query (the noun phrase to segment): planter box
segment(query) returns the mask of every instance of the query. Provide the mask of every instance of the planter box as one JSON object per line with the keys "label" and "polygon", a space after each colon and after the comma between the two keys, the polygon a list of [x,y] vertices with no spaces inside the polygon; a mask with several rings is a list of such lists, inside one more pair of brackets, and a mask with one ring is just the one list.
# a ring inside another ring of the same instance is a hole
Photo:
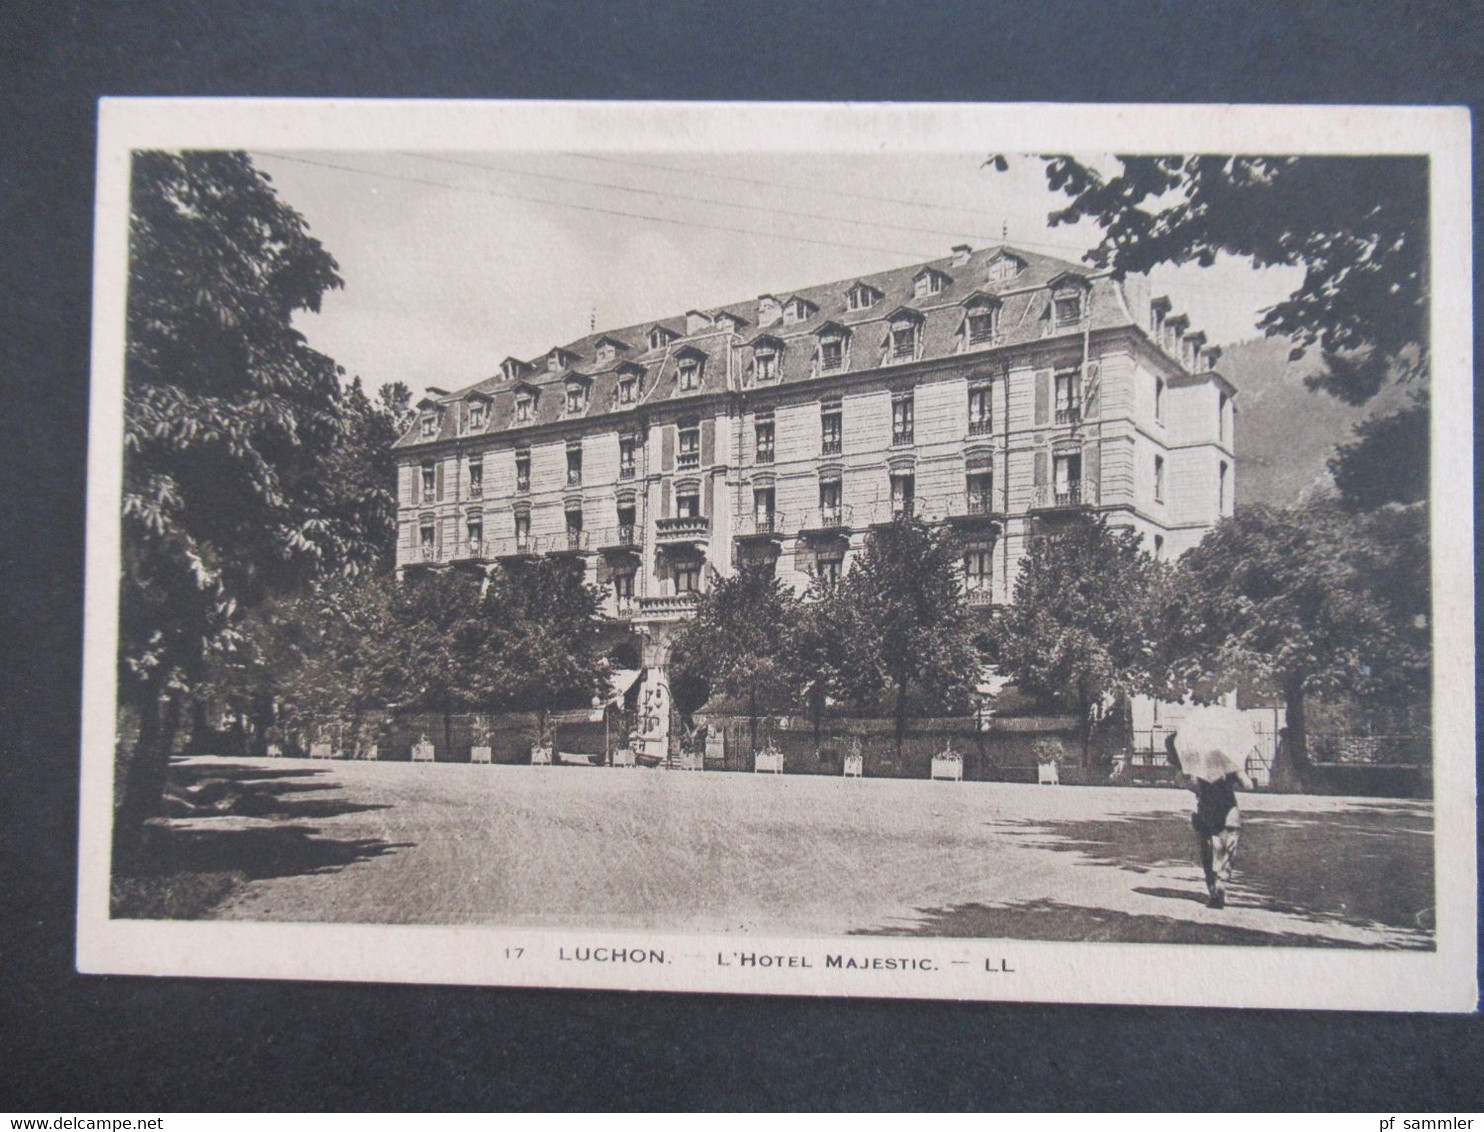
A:
{"label": "planter box", "polygon": [[550,766],[552,763],[552,749],[539,746],[532,746],[531,751],[531,766],[541,765]]}
{"label": "planter box", "polygon": [[843,761],[843,777],[863,777],[863,755],[846,755]]}
{"label": "planter box", "polygon": [[471,747],[471,762],[478,764],[489,764],[492,760],[492,747],[487,745],[477,745]]}
{"label": "planter box", "polygon": [[963,761],[961,757],[934,756],[931,761],[930,778],[957,781],[963,781]]}
{"label": "planter box", "polygon": [[360,749],[358,756],[359,759],[369,761],[377,761],[379,758],[379,747],[375,744],[371,744]]}
{"label": "planter box", "polygon": [[330,759],[334,758],[334,751],[331,743],[327,741],[311,742],[309,754],[312,759]]}
{"label": "planter box", "polygon": [[1037,765],[1037,783],[1055,785],[1059,784],[1058,764],[1053,763],[1042,763]]}
{"label": "planter box", "polygon": [[275,758],[283,757],[283,751],[282,747],[279,743],[271,742],[266,744],[266,749],[265,751],[266,757]]}
{"label": "planter box", "polygon": [[678,756],[676,763],[678,769],[688,771],[701,771],[703,767],[703,756],[698,753],[685,753]]}
{"label": "planter box", "polygon": [[634,752],[626,747],[613,751],[612,760],[612,766],[618,768],[632,768],[636,766],[636,762]]}
{"label": "planter box", "polygon": [[782,774],[784,758],[782,752],[755,751],[754,773],[763,773]]}
{"label": "planter box", "polygon": [[412,761],[416,762],[423,761],[430,762],[434,761],[434,747],[432,743],[425,742],[421,743],[417,743],[412,746]]}

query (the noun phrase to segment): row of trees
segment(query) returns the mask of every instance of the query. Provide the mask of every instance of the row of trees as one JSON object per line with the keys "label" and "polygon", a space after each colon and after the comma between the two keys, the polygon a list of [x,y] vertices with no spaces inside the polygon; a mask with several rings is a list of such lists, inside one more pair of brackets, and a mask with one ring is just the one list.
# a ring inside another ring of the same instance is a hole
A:
{"label": "row of trees", "polygon": [[816,586],[802,599],[759,568],[719,581],[678,635],[672,657],[673,683],[683,711],[717,694],[746,710],[756,742],[758,716],[767,710],[804,708],[819,728],[829,705],[851,712],[893,712],[899,744],[911,715],[962,713],[986,663],[993,663],[1042,709],[1075,714],[1086,742],[1101,710],[1134,694],[1207,699],[1239,685],[1268,687],[1283,698],[1290,727],[1285,751],[1295,771],[1304,764],[1306,704],[1311,697],[1346,697],[1364,706],[1399,713],[1427,702],[1431,677],[1426,507],[1393,505],[1365,513],[1326,498],[1285,510],[1252,507],[1225,521],[1174,565],[1144,553],[1134,532],[1083,517],[1035,539],[1017,577],[1013,605],[987,624],[972,617],[959,587],[955,536],[908,519],[872,533],[854,568],[832,589]]}

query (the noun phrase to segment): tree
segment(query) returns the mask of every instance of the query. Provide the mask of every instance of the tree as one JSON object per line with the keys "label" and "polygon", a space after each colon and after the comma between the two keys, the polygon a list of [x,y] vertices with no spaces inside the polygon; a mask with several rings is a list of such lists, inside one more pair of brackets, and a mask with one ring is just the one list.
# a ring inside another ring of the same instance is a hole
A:
{"label": "tree", "polygon": [[1430,681],[1430,649],[1427,633],[1428,584],[1426,507],[1387,507],[1373,516],[1352,516],[1330,499],[1283,510],[1254,505],[1223,521],[1179,560],[1164,621],[1170,670],[1177,684],[1187,689],[1228,686],[1252,675],[1269,679],[1284,697],[1288,732],[1274,776],[1301,779],[1307,763],[1305,708],[1309,696],[1348,691],[1370,699],[1426,696]]}
{"label": "tree", "polygon": [[853,608],[841,600],[837,588],[815,577],[804,600],[798,603],[793,614],[792,646],[789,657],[789,683],[812,721],[816,747],[820,743],[825,712],[830,701],[847,699],[849,690],[845,676],[852,663],[850,642],[860,640],[863,634],[852,625]]}
{"label": "tree", "polygon": [[482,601],[482,618],[494,635],[487,648],[503,657],[497,696],[483,702],[536,712],[540,740],[546,740],[550,713],[563,707],[586,706],[593,698],[607,693],[608,665],[600,650],[600,593],[584,583],[581,565],[559,558],[545,558],[513,569],[494,572]]}
{"label": "tree", "polygon": [[1417,390],[1404,407],[1392,413],[1369,417],[1354,427],[1354,441],[1339,446],[1328,464],[1336,486],[1344,499],[1354,507],[1369,510],[1391,503],[1412,504],[1427,499],[1429,480],[1429,398],[1426,390]]}
{"label": "tree", "polygon": [[115,826],[125,849],[159,803],[173,727],[180,703],[213,655],[242,642],[238,626],[247,608],[316,576],[365,567],[383,552],[382,528],[343,508],[323,463],[343,436],[338,366],[309,346],[292,322],[296,312],[318,310],[325,292],[341,286],[336,262],[242,152],[140,152],[133,155],[124,415],[123,566],[120,593],[120,704],[139,715],[139,737],[123,771],[124,791]]}
{"label": "tree", "polygon": [[846,650],[840,681],[858,703],[886,691],[893,695],[897,753],[899,756],[910,710],[909,694],[916,692],[935,706],[952,710],[965,705],[980,668],[974,625],[961,591],[958,544],[951,534],[912,518],[903,518],[871,532],[857,561],[841,581],[838,600],[844,604],[843,622],[854,634]]}
{"label": "tree", "polygon": [[[1256,266],[1302,266],[1304,281],[1283,301],[1266,310],[1258,325],[1266,334],[1291,340],[1295,358],[1317,346],[1325,367],[1305,381],[1351,404],[1365,403],[1391,376],[1404,380],[1425,376],[1428,364],[1428,164],[1422,157],[1203,156],[1117,156],[1118,170],[1109,173],[1067,156],[1043,157],[1049,188],[1071,202],[1048,216],[1052,227],[1092,219],[1103,231],[1103,240],[1085,258],[1118,274],[1146,272],[1156,265],[1194,262],[1210,267],[1221,254],[1248,259]],[[998,154],[987,162],[1002,171],[1008,163]]]}
{"label": "tree", "polygon": [[1131,530],[1110,527],[1104,519],[1074,518],[1063,531],[1037,538],[1020,566],[1012,606],[1005,614],[996,638],[1000,667],[1027,694],[1072,710],[1081,724],[1085,762],[1096,710],[1108,697],[1121,698],[1153,688],[1155,664],[1149,623],[1153,600],[1162,592],[1161,566],[1141,550],[1139,536]]}
{"label": "tree", "polygon": [[681,627],[672,650],[673,687],[694,686],[747,704],[751,745],[757,747],[759,707],[788,703],[791,691],[792,630],[799,616],[799,602],[790,589],[761,567],[747,564],[734,576],[722,578],[700,599],[695,617]]}
{"label": "tree", "polygon": [[487,697],[483,676],[503,644],[492,640],[492,627],[481,612],[481,580],[474,575],[457,569],[409,575],[397,589],[392,605],[393,629],[382,642],[365,642],[365,649],[386,649],[390,661],[381,680],[389,695],[387,706],[393,709],[434,712],[442,717],[445,751],[452,752],[452,716],[457,712],[479,708]]}

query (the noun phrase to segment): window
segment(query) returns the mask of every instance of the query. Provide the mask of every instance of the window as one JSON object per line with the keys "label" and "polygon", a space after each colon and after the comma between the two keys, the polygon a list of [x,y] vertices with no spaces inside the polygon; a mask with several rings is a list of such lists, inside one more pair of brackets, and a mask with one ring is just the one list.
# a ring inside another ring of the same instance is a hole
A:
{"label": "window", "polygon": [[422,463],[420,471],[422,502],[430,503],[435,501],[436,481],[436,465],[431,461]]}
{"label": "window", "polygon": [[469,469],[468,493],[470,498],[480,498],[482,494],[484,468],[482,462],[476,460],[470,462]]}
{"label": "window", "polygon": [[1164,419],[1164,403],[1165,383],[1163,379],[1156,377],[1154,388],[1154,416],[1156,424],[1162,424]]}
{"label": "window", "polygon": [[701,514],[699,494],[697,488],[692,487],[677,490],[676,504],[677,518],[700,518]]}
{"label": "window", "polygon": [[878,295],[870,288],[862,284],[857,284],[848,291],[846,296],[847,308],[852,311],[864,310],[875,304]]}
{"label": "window", "polygon": [[842,409],[839,402],[824,403],[821,408],[821,419],[822,435],[821,452],[825,455],[839,455],[842,451]]}
{"label": "window", "polygon": [[992,569],[993,553],[990,548],[971,548],[964,554],[964,573],[966,590],[971,594],[988,596],[992,581]]}
{"label": "window", "polygon": [[755,422],[756,463],[773,463],[775,458],[775,428],[772,416],[765,418],[760,418]]}
{"label": "window", "polygon": [[677,467],[682,470],[694,470],[700,466],[699,440],[699,424],[695,422],[685,422],[679,426],[679,443]]}
{"label": "window", "polygon": [[1228,397],[1224,392],[1219,394],[1218,407],[1218,441],[1226,441],[1226,430]]}
{"label": "window", "polygon": [[635,572],[631,570],[613,574],[613,582],[615,602],[618,609],[622,611],[631,609],[633,605]]}
{"label": "window", "polygon": [[569,415],[582,413],[586,406],[586,389],[579,385],[569,385],[566,392],[566,410]]}
{"label": "window", "polygon": [[916,352],[917,332],[916,324],[906,323],[894,327],[891,333],[892,347],[891,351],[893,360],[909,360],[915,357]]}
{"label": "window", "polygon": [[1154,476],[1153,486],[1155,502],[1160,503],[1164,502],[1165,461],[1163,456],[1155,455],[1153,468]]}
{"label": "window", "polygon": [[693,561],[679,561],[674,568],[674,579],[675,591],[677,595],[695,593],[699,592],[700,572],[700,563]]}
{"label": "window", "polygon": [[778,371],[778,357],[775,349],[758,350],[755,356],[755,363],[756,381],[761,382],[770,382],[776,380]]}
{"label": "window", "polygon": [[633,504],[619,506],[617,510],[618,538],[618,544],[624,546],[634,546],[637,542],[636,517],[636,511]]}
{"label": "window", "polygon": [[844,363],[844,352],[843,339],[836,337],[821,339],[820,350],[820,361],[822,372],[832,372],[841,369]]}
{"label": "window", "polygon": [[1081,455],[1074,453],[1054,456],[1054,481],[1055,503],[1060,506],[1077,504],[1081,502]]}
{"label": "window", "polygon": [[632,405],[635,401],[636,382],[634,378],[625,378],[620,381],[618,387],[618,400],[620,405]]}
{"label": "window", "polygon": [[514,525],[516,550],[523,553],[529,551],[531,547],[530,524],[530,512],[521,511],[514,514]]}
{"label": "window", "polygon": [[1218,489],[1218,515],[1225,515],[1226,507],[1228,465],[1224,461],[1219,464]]}
{"label": "window", "polygon": [[523,396],[516,399],[514,414],[514,421],[519,424],[531,422],[532,416],[532,398],[528,396]]}
{"label": "window", "polygon": [[983,436],[991,434],[993,429],[992,404],[992,388],[987,384],[970,386],[968,397],[968,431],[970,436]]}
{"label": "window", "polygon": [[468,406],[468,428],[472,431],[483,429],[486,418],[486,403],[481,400],[472,400]]}
{"label": "window", "polygon": [[471,554],[478,557],[481,553],[483,538],[483,528],[482,517],[478,515],[470,515],[467,519],[466,530],[468,546]]}
{"label": "window", "polygon": [[613,361],[616,355],[616,350],[614,345],[608,342],[604,342],[597,347],[596,355],[598,362],[609,362]]}
{"label": "window", "polygon": [[566,481],[568,487],[579,486],[582,481],[582,452],[581,447],[573,446],[566,450],[566,466],[567,470]]}
{"label": "window", "polygon": [[619,443],[619,471],[620,479],[632,479],[635,475],[635,441],[633,437],[621,437]]}
{"label": "window", "polygon": [[671,335],[664,327],[656,327],[651,330],[649,337],[649,343],[651,350],[658,350],[664,347],[670,339]]}
{"label": "window", "polygon": [[568,549],[583,549],[583,512],[579,509],[568,509],[565,513],[565,522],[566,544]]}
{"label": "window", "polygon": [[891,478],[891,498],[893,518],[909,518],[914,514],[915,496],[915,480],[913,474],[893,474]]}
{"label": "window", "polygon": [[842,557],[832,555],[827,557],[821,556],[816,559],[815,574],[822,588],[827,591],[832,591],[838,586],[842,572]]}
{"label": "window", "polygon": [[1080,420],[1080,371],[1075,369],[1055,373],[1055,423],[1060,424],[1075,423]]}
{"label": "window", "polygon": [[827,528],[840,526],[842,519],[842,486],[840,480],[821,482],[819,489],[819,503],[821,515],[821,526]]}
{"label": "window", "polygon": [[435,551],[435,528],[432,520],[424,520],[419,529],[419,541],[421,557],[426,560],[433,558]]}
{"label": "window", "polygon": [[944,284],[944,277],[939,273],[932,271],[925,271],[914,280],[914,296],[921,297],[942,292]]}
{"label": "window", "polygon": [[1005,281],[1015,278],[1023,267],[1022,262],[1013,256],[1005,255],[995,260],[989,267],[987,273],[987,280],[993,282]]}
{"label": "window", "polygon": [[907,445],[913,443],[914,433],[914,399],[912,393],[896,395],[892,402],[892,445]]}
{"label": "window", "polygon": [[1163,535],[1155,534],[1153,540],[1154,550],[1153,557],[1157,560],[1162,560],[1165,541]]}
{"label": "window", "polygon": [[521,492],[526,492],[530,490],[530,476],[531,458],[529,450],[518,450],[515,455],[515,475],[516,491]]}
{"label": "window", "polygon": [[426,413],[421,419],[421,432],[422,438],[427,439],[436,437],[438,430],[438,416],[434,413]]}
{"label": "window", "polygon": [[988,472],[976,472],[966,476],[966,497],[968,514],[990,514],[993,510],[993,481],[992,474]]}
{"label": "window", "polygon": [[1054,299],[1055,325],[1061,327],[1077,324],[1081,318],[1081,297],[1073,295]]}
{"label": "window", "polygon": [[699,360],[694,357],[687,357],[680,360],[678,371],[678,387],[683,390],[694,390],[698,386],[701,368]]}
{"label": "window", "polygon": [[774,528],[775,506],[775,493],[773,488],[758,488],[754,490],[754,507],[755,529],[761,533],[771,532]]}
{"label": "window", "polygon": [[799,298],[795,298],[786,305],[783,312],[783,320],[785,324],[790,324],[803,321],[809,318],[815,308],[806,300]]}
{"label": "window", "polygon": [[991,307],[971,311],[967,316],[967,324],[968,340],[971,345],[987,344],[993,341],[996,333],[997,311]]}

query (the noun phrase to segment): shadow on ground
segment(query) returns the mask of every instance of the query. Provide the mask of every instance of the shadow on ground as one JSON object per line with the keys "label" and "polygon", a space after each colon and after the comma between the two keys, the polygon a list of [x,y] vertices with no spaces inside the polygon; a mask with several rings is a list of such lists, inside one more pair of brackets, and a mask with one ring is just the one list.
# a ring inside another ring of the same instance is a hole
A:
{"label": "shadow on ground", "polygon": [[328,798],[302,798],[303,793],[338,790],[334,785],[301,781],[324,772],[315,770],[271,770],[234,764],[214,764],[210,767],[172,766],[168,804],[172,816],[190,818],[195,823],[189,829],[151,822],[140,857],[115,873],[111,888],[111,915],[115,918],[154,919],[201,919],[246,882],[260,879],[331,872],[411,845],[374,838],[338,839],[321,835],[319,827],[297,824],[243,826],[241,818],[291,822],[387,808]]}
{"label": "shadow on ground", "polygon": [[[1300,925],[1346,925],[1430,933],[1433,925],[1433,839],[1430,813],[1424,809],[1364,801],[1329,811],[1247,811],[1227,906],[1280,914]],[[1317,947],[1360,946],[1301,931],[1277,932],[1187,919],[1192,906],[1204,906],[1205,894],[1195,862],[1195,842],[1187,810],[1175,810],[1094,820],[1036,820],[996,822],[997,827],[1028,847],[1078,854],[1080,866],[1114,868],[1137,874],[1190,872],[1190,886],[1134,885],[1131,892],[1172,901],[1170,916],[1140,914],[1042,899],[1007,905],[964,904],[918,909],[920,920],[913,924],[865,929],[855,934],[996,937],[1076,941],[1262,944]],[[1420,935],[1414,947],[1431,947],[1432,943]]]}

